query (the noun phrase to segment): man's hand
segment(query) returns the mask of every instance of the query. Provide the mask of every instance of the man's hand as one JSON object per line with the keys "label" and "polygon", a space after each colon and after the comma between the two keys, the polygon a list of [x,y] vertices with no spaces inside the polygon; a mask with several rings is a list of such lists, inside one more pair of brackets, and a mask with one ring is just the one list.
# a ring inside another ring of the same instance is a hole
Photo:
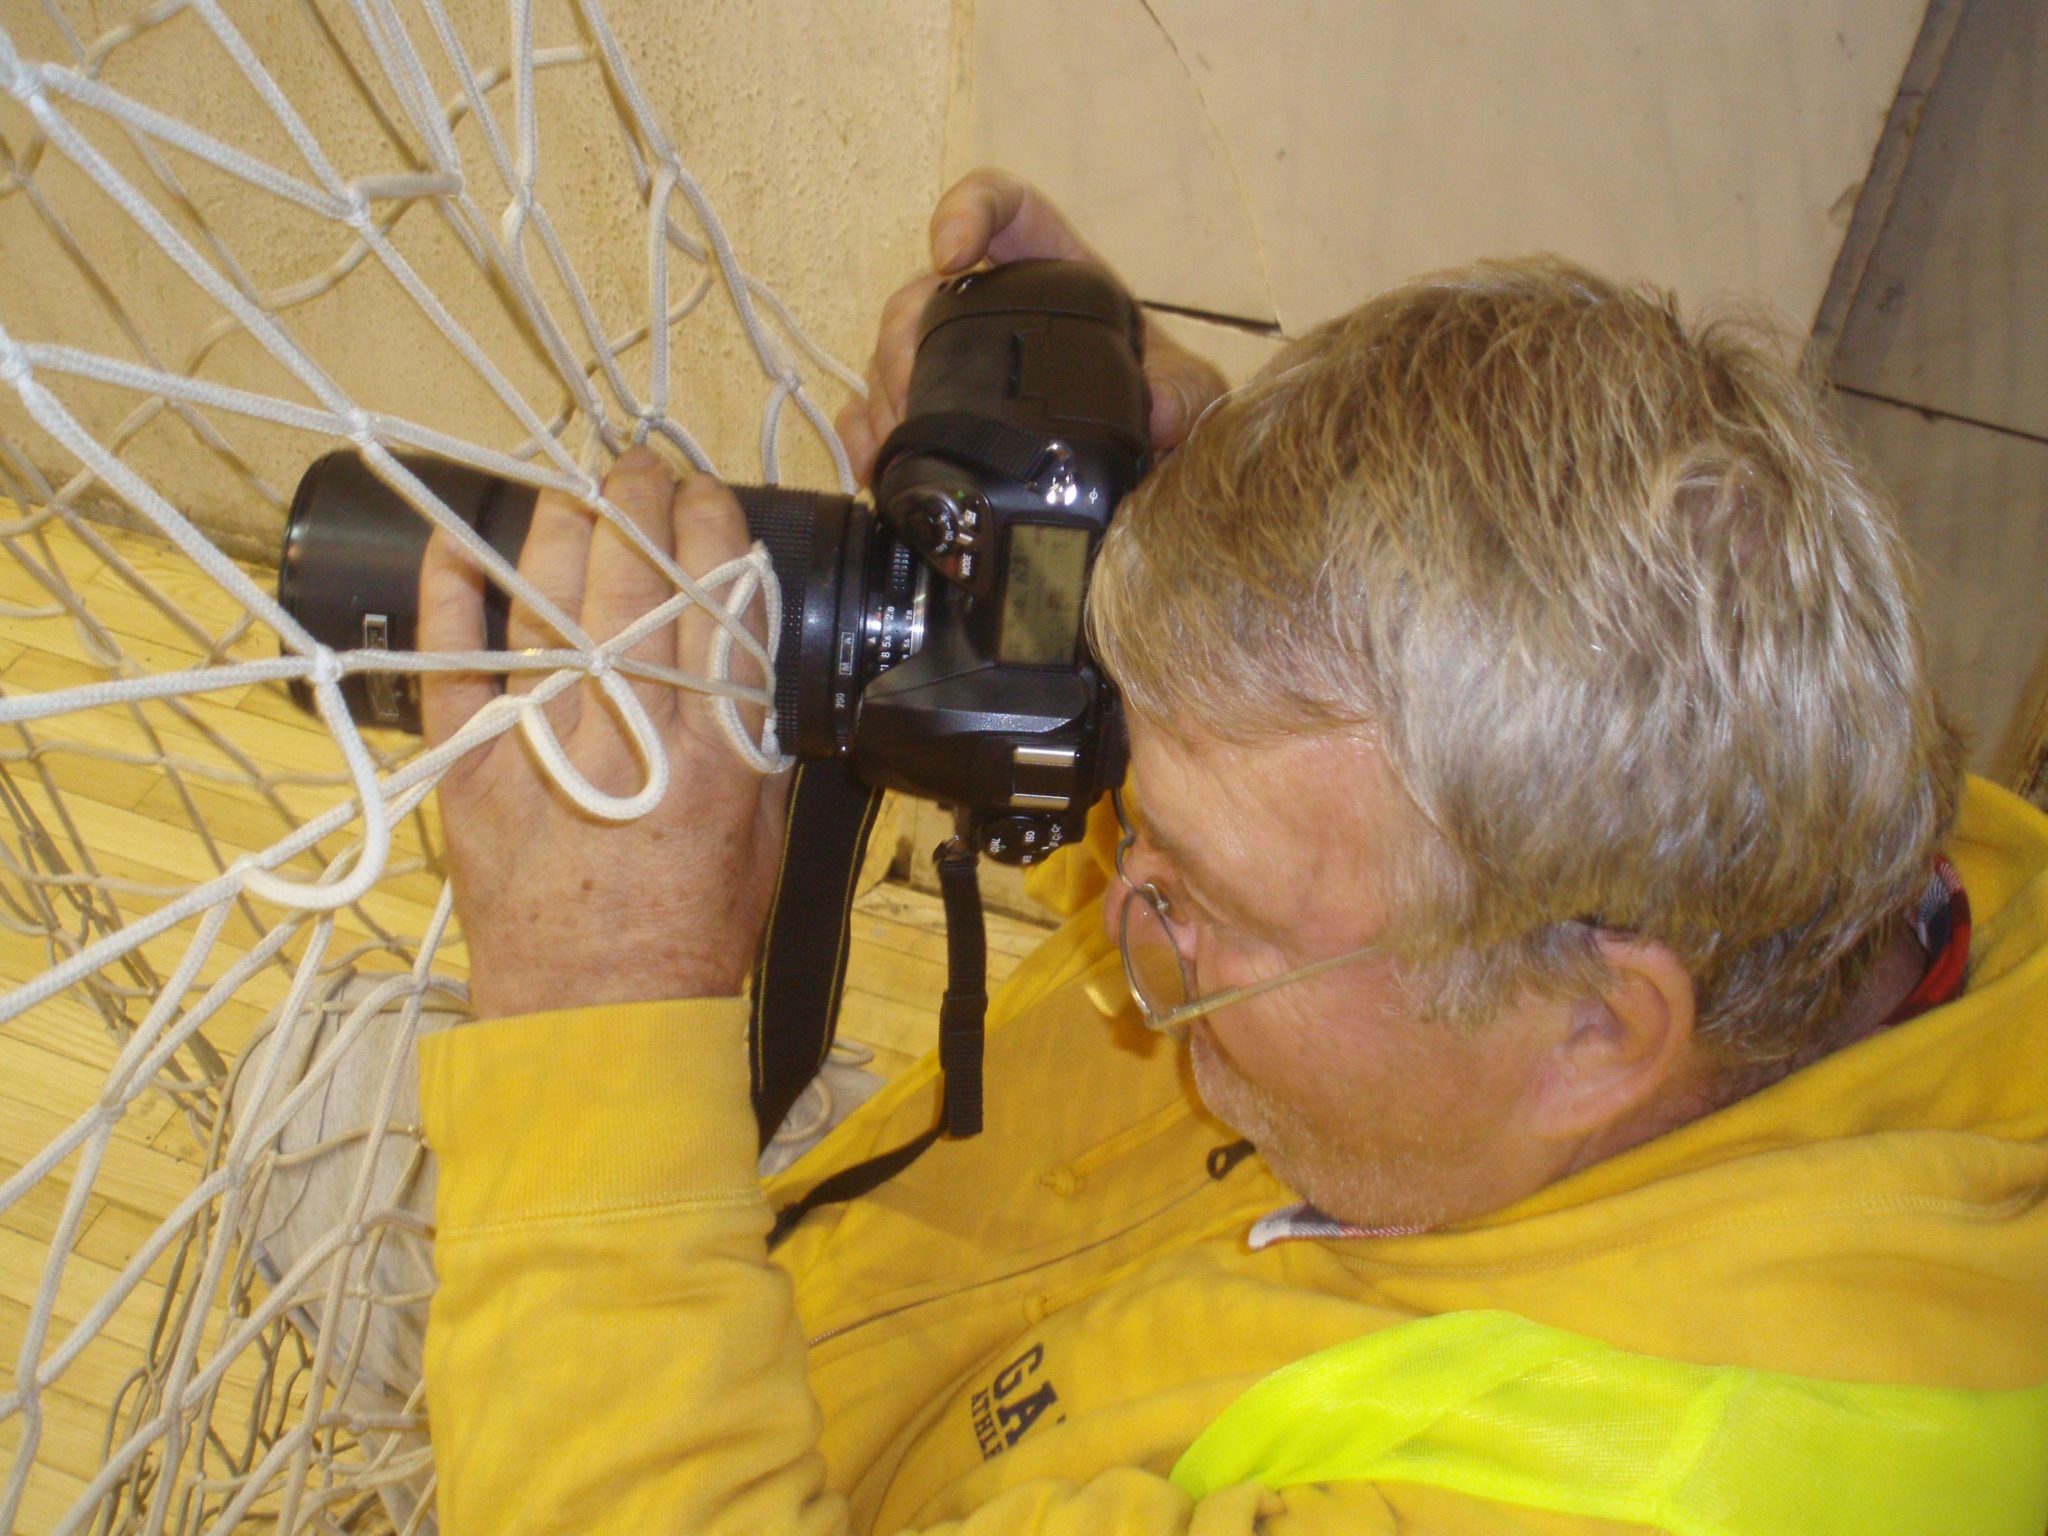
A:
{"label": "man's hand", "polygon": [[[755,774],[727,744],[705,695],[637,682],[633,686],[670,761],[671,785],[659,806],[636,821],[604,822],[584,814],[548,780],[519,729],[510,730],[458,761],[439,786],[457,909],[470,950],[473,1002],[480,1018],[596,1004],[737,993],[753,959],[779,860],[787,782]],[[561,495],[540,494],[519,572],[596,641],[610,638],[675,593],[671,583],[610,524]],[[605,496],[690,575],[701,576],[750,547],[743,515],[731,492],[705,476],[680,486],[660,456],[638,447],[621,457],[602,483]],[[548,702],[547,715],[567,760],[601,792],[630,796],[647,773],[613,707],[593,683],[581,682]],[[483,576],[438,534],[423,564],[418,642],[423,652],[483,649]],[[427,742],[442,743],[499,693],[495,678],[477,674],[427,674],[422,693]],[[694,606],[625,653],[633,658],[704,676],[716,621]],[[565,643],[520,603],[507,619],[510,648],[559,648]],[[546,673],[510,677],[508,692],[529,693]],[[735,681],[760,683],[736,646]]]}
{"label": "man's hand", "polygon": [[[879,447],[903,417],[922,309],[940,283],[985,261],[996,265],[1030,256],[1083,260],[1106,266],[1044,195],[1020,179],[1003,171],[984,169],[970,173],[942,196],[929,223],[933,271],[906,284],[886,301],[875,351],[867,369],[868,397],[848,402],[835,420],[858,480],[869,481]],[[1204,409],[1227,387],[1215,366],[1173,341],[1147,316],[1144,369],[1152,400],[1150,430],[1154,452],[1164,453],[1183,440]]]}

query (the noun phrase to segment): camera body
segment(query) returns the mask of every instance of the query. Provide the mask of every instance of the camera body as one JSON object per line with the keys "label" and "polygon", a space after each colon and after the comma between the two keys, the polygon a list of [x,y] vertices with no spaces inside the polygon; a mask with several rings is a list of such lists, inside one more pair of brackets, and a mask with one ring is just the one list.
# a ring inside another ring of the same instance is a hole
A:
{"label": "camera body", "polygon": [[[766,544],[784,594],[775,701],[779,738],[802,759],[846,758],[859,780],[940,801],[962,809],[979,850],[1002,862],[1033,864],[1080,832],[1088,807],[1123,774],[1126,746],[1115,694],[1089,655],[1081,625],[1089,572],[1116,506],[1146,469],[1149,407],[1141,366],[1142,319],[1132,299],[1098,267],[1036,260],[969,274],[939,288],[923,314],[905,418],[878,455],[872,501],[776,488],[734,486],[753,535]],[[338,649],[412,648],[420,564],[432,528],[358,456],[337,452],[311,466],[294,496],[280,569],[279,601],[322,642]],[[534,490],[456,464],[403,460],[452,511],[515,563],[533,510]],[[417,701],[396,674],[354,674],[344,691],[359,722],[418,729]],[[505,596],[491,589],[485,606],[490,645],[504,645]]]}

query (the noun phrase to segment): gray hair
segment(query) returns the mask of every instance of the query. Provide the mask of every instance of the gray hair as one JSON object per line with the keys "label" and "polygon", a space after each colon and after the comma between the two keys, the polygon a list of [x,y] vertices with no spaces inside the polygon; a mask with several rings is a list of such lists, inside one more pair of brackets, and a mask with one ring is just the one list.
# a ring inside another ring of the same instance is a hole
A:
{"label": "gray hair", "polygon": [[1370,730],[1406,793],[1410,832],[1391,939],[1430,974],[1438,1013],[1476,1020],[1524,986],[1555,992],[1596,982],[1596,931],[1628,930],[1670,945],[1694,977],[1702,1036],[1737,1063],[1783,1063],[1809,1050],[1922,889],[1959,797],[1962,743],[1929,687],[1900,537],[1809,389],[1757,328],[1729,320],[1689,329],[1668,294],[1616,285],[1551,258],[1474,265],[1399,288],[1299,339],[1215,408],[1121,509],[1092,577],[1089,638],[1135,713],[1172,731],[1252,741],[1305,731]]}

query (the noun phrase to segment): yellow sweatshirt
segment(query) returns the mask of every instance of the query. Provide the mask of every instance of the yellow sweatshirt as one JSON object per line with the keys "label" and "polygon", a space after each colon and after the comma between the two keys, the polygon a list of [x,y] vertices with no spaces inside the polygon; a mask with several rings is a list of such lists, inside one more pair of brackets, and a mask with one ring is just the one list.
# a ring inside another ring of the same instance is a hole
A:
{"label": "yellow sweatshirt", "polygon": [[1851,1381],[2005,1389],[2048,1381],[2048,820],[1993,786],[1973,782],[1951,847],[1975,917],[1968,987],[1956,1001],[1847,1049],[1736,1105],[1555,1184],[1513,1207],[1436,1234],[1247,1245],[1251,1224],[1293,1199],[1254,1156],[1226,1168],[1210,1154],[1235,1138],[1200,1110],[1179,1053],[1124,1012],[1118,963],[1095,918],[1105,871],[1095,839],[1047,872],[1069,921],[1014,977],[991,1007],[986,1133],[938,1147],[868,1198],[814,1213],[770,1260],[762,1243],[775,1202],[930,1125],[937,1101],[930,1065],[891,1085],[764,1194],[756,1182],[742,1002],[722,999],[513,1018],[437,1034],[422,1044],[424,1120],[440,1161],[438,1272],[425,1366],[444,1532],[721,1532],[1267,1532],[1593,1533],[1628,1529],[1398,1483],[1225,1489],[1195,1504],[1165,1478],[1182,1451],[1240,1393],[1280,1365],[1383,1326],[1454,1309],[1500,1309],[1649,1355]]}

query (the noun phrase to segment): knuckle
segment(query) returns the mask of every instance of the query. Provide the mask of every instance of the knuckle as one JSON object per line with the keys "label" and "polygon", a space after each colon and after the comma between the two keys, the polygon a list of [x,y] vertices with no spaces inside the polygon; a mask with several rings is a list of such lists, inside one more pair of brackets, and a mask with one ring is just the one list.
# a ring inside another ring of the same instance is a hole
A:
{"label": "knuckle", "polygon": [[885,334],[902,329],[915,321],[935,283],[929,279],[921,279],[896,290],[885,302],[883,308],[882,330]]}
{"label": "knuckle", "polygon": [[622,510],[639,517],[665,509],[673,492],[675,478],[667,462],[651,449],[635,446],[619,458],[603,481],[603,491],[606,497]]}
{"label": "knuckle", "polygon": [[716,478],[707,474],[693,474],[683,481],[674,493],[674,509],[679,520],[698,525],[739,522],[743,520],[737,499],[729,488]]}

